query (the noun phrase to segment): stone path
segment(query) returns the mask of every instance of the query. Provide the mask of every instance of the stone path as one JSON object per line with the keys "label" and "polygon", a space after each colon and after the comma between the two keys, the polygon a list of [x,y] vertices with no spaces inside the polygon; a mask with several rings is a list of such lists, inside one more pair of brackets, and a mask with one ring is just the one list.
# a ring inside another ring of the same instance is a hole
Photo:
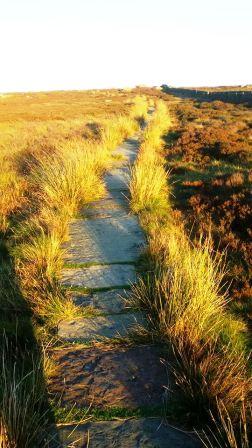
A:
{"label": "stone path", "polygon": [[[136,265],[145,241],[136,216],[129,213],[128,196],[129,165],[133,163],[136,157],[138,148],[138,136],[127,141],[116,150],[123,158],[123,162],[106,175],[107,196],[103,199],[95,202],[83,211],[79,219],[74,219],[70,226],[70,238],[66,245],[65,265],[62,274],[61,282],[70,292],[75,303],[84,309],[89,306],[94,312],[93,317],[62,321],[58,327],[58,335],[64,346],[53,351],[54,361],[57,367],[50,381],[50,393],[58,399],[61,407],[81,409],[97,409],[105,414],[117,410],[156,409],[156,415],[162,415],[162,405],[169,403],[169,387],[170,379],[159,348],[152,345],[132,345],[122,339],[136,331],[139,325],[146,326],[146,318],[142,312],[130,309],[129,297],[131,284],[137,280]],[[119,447],[127,448],[150,447],[192,448],[200,446],[192,436],[167,426],[160,418],[140,418],[89,422],[79,425],[62,425],[58,427],[59,447],[79,447],[102,448]]]}
{"label": "stone path", "polygon": [[81,425],[76,428],[76,424],[68,427],[61,426],[62,438],[68,447],[95,448],[194,448],[201,445],[196,445],[196,441],[187,434],[176,430],[163,424],[162,420],[158,418],[142,418],[138,419],[118,420],[111,421],[91,422]]}

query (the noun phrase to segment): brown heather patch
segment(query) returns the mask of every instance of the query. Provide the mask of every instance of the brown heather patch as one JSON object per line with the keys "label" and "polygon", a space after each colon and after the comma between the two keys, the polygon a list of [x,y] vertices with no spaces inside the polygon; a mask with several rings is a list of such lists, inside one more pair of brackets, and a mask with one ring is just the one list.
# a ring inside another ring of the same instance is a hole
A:
{"label": "brown heather patch", "polygon": [[[251,275],[252,248],[251,243],[251,227],[250,223],[252,214],[251,187],[251,163],[252,159],[251,132],[251,110],[243,106],[219,102],[199,103],[192,101],[184,101],[177,104],[175,109],[177,120],[177,126],[172,133],[178,137],[173,140],[169,139],[169,132],[167,138],[167,165],[171,167],[171,180],[174,184],[175,205],[182,214],[185,225],[189,230],[193,229],[192,236],[198,235],[202,232],[207,235],[210,229],[213,236],[215,250],[221,252],[226,249],[228,268],[226,280],[230,286],[229,290],[232,300],[232,308],[250,322],[252,314]],[[199,123],[204,123],[203,127],[199,128]]]}

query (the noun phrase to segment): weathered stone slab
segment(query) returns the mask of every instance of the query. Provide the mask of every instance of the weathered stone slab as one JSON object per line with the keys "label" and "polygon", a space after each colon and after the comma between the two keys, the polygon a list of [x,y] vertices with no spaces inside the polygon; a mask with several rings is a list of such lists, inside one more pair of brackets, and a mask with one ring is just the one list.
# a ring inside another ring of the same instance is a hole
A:
{"label": "weathered stone slab", "polygon": [[80,340],[88,341],[101,340],[105,338],[112,338],[125,337],[139,325],[145,325],[145,319],[142,313],[136,312],[137,313],[116,314],[114,315],[98,316],[91,318],[79,318],[72,320],[61,321],[58,326],[58,333],[59,337],[67,341],[72,342]]}
{"label": "weathered stone slab", "polygon": [[140,249],[144,242],[144,237],[136,216],[118,217],[112,217],[105,219],[99,218],[92,220],[82,220],[78,219],[71,222],[69,232],[70,240],[64,245],[66,252],[64,258],[65,262],[74,263],[101,262],[99,263],[131,262],[136,260],[139,255]]}
{"label": "weathered stone slab", "polygon": [[159,418],[142,418],[140,419],[134,419],[94,422],[90,422],[76,426],[77,425],[58,426],[58,434],[62,443],[61,448],[70,448],[68,447],[82,448],[86,447],[91,448],[184,448],[199,448],[204,447],[197,437],[184,431],[180,431],[166,424]]}
{"label": "weathered stone slab", "polygon": [[139,141],[137,136],[127,140],[120,146],[116,149],[116,153],[119,155],[120,155],[128,161],[126,162],[132,163],[134,162],[137,156],[137,152],[139,147]]}
{"label": "weathered stone slab", "polygon": [[97,292],[90,294],[86,295],[73,293],[72,298],[76,305],[85,307],[90,306],[105,314],[121,313],[131,307],[128,300],[129,292],[123,290],[117,289],[119,290],[113,290],[101,292]]}
{"label": "weathered stone slab", "polygon": [[120,168],[117,168],[110,171],[105,177],[105,183],[109,191],[114,190],[128,190],[130,171],[129,167],[124,167]]}
{"label": "weathered stone slab", "polygon": [[63,269],[61,275],[61,284],[68,287],[83,287],[93,289],[120,287],[123,286],[130,285],[136,281],[136,273],[134,265],[125,265],[115,264],[113,265],[96,265],[84,268]]}
{"label": "weathered stone slab", "polygon": [[153,406],[162,408],[164,401],[168,406],[169,400],[168,389],[167,387],[170,381],[167,374],[166,367],[160,358],[160,353],[157,347],[147,345],[131,347],[107,346],[102,347],[57,349],[53,351],[53,360],[56,366],[55,374],[50,378],[49,390],[52,395],[60,400],[61,406],[70,408],[74,406],[81,408],[92,406],[101,408],[114,407],[121,407],[131,409],[148,406]]}
{"label": "weathered stone slab", "polygon": [[89,219],[104,218],[119,216],[126,216],[129,212],[129,206],[128,202],[122,194],[120,197],[114,197],[109,194],[105,198],[94,202],[87,207],[82,211],[81,215]]}

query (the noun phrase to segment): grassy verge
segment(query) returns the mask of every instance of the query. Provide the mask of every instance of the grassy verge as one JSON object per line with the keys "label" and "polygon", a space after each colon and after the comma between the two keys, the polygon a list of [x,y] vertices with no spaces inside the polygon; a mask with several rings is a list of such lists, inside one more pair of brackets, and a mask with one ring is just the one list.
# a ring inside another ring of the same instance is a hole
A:
{"label": "grassy verge", "polygon": [[[168,176],[165,170],[165,159],[162,152],[163,148],[162,136],[169,123],[169,116],[162,103],[157,108],[139,151],[139,155],[133,170],[131,185],[131,202],[132,210],[138,213],[149,238],[149,271],[134,289],[134,299],[149,313],[153,335],[169,347],[174,356],[173,372],[176,379],[179,400],[178,417],[194,425],[210,422],[212,415],[223,432],[223,424],[218,407],[224,409],[236,432],[239,427],[239,414],[249,412],[249,400],[252,392],[248,366],[247,331],[243,322],[233,317],[227,309],[228,296],[223,287],[223,278],[225,274],[224,256],[220,256],[213,251],[211,236],[204,239],[202,237],[192,244],[172,206],[171,186],[167,186]],[[156,173],[162,173],[157,186]],[[236,447],[241,445],[229,444],[224,446]]]}
{"label": "grassy verge", "polygon": [[[80,311],[60,287],[58,282],[59,274],[63,266],[63,254],[62,243],[68,238],[68,223],[82,207],[104,195],[105,189],[102,178],[104,172],[112,163],[111,153],[114,148],[126,138],[136,132],[138,127],[135,119],[128,116],[119,116],[113,120],[109,119],[100,130],[99,138],[95,140],[84,140],[83,138],[74,136],[66,141],[60,141],[55,144],[52,153],[41,151],[33,152],[32,158],[26,154],[22,155],[29,170],[26,180],[27,187],[26,194],[29,210],[29,215],[19,217],[19,223],[16,229],[14,254],[16,258],[16,265],[24,293],[32,309],[36,316],[46,321],[49,326],[53,326],[62,318],[72,318],[80,315]],[[135,101],[134,108],[138,103],[139,99]],[[137,119],[139,116],[139,109],[137,109]]]}
{"label": "grassy verge", "polygon": [[37,341],[34,329],[31,310],[20,289],[18,279],[15,272],[14,260],[10,255],[4,239],[1,238],[0,265],[1,325],[0,330],[1,335],[0,346],[0,438],[2,448],[23,447],[43,447],[47,446],[44,439],[44,431],[49,419],[53,425],[54,420],[50,410],[50,406],[47,399],[44,369],[44,353]]}
{"label": "grassy verge", "polygon": [[113,163],[112,150],[125,139],[137,131],[139,117],[146,115],[147,102],[138,107],[139,98],[132,104],[137,110],[137,115],[133,112],[111,118],[105,118],[99,126],[91,127],[87,138],[79,127],[75,128],[65,123],[51,131],[43,126],[39,134],[28,133],[22,142],[17,133],[19,148],[14,151],[10,150],[8,137],[0,153],[0,164],[5,168],[0,177],[0,209],[1,255],[0,259],[1,279],[1,330],[7,343],[1,343],[0,420],[0,434],[2,446],[6,448],[47,447],[43,431],[49,419],[53,424],[53,416],[46,392],[47,369],[52,369],[41,344],[51,338],[51,331],[61,319],[79,316],[81,311],[73,302],[68,294],[59,285],[59,276],[63,263],[63,254],[62,244],[67,238],[68,224],[81,207],[103,195],[104,189],[102,178],[104,172]]}

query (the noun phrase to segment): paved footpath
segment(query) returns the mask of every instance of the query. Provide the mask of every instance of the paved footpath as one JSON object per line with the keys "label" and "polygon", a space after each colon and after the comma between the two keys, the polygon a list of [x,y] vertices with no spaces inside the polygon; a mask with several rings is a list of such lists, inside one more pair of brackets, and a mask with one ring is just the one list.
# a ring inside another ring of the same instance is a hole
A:
{"label": "paved footpath", "polygon": [[59,397],[61,407],[103,411],[108,421],[89,421],[78,426],[69,424],[58,426],[58,434],[62,447],[119,448],[167,448],[195,448],[201,445],[190,435],[166,425],[161,418],[109,419],[109,411],[121,409],[132,411],[139,408],[151,411],[147,414],[162,415],[162,406],[169,406],[169,377],[166,367],[161,358],[160,349],[152,345],[141,345],[125,343],[124,338],[136,330],[137,326],[146,324],[145,317],[141,311],[131,309],[127,298],[130,292],[130,286],[137,280],[136,265],[140,254],[145,244],[145,239],[136,216],[130,214],[128,203],[128,183],[130,172],[129,166],[135,161],[139,144],[138,136],[128,140],[115,151],[123,158],[118,167],[112,169],[105,177],[107,195],[104,199],[94,202],[83,212],[83,216],[73,221],[70,226],[70,239],[66,245],[65,266],[62,272],[62,284],[71,290],[73,299],[77,305],[92,311],[92,316],[63,321],[58,325],[58,334],[63,346],[54,350],[54,361],[58,367],[50,382],[50,391],[53,396]]}

